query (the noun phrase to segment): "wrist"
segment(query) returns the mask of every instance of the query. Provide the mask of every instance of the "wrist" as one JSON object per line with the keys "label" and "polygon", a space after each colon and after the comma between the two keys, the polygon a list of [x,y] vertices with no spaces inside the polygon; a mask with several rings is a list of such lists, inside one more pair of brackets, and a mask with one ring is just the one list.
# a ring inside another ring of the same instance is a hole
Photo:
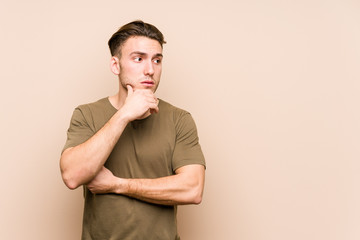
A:
{"label": "wrist", "polygon": [[127,180],[122,178],[117,178],[116,183],[115,181],[114,192],[117,194],[122,194],[126,193]]}
{"label": "wrist", "polygon": [[132,121],[132,120],[129,114],[121,108],[121,110],[120,108],[116,114],[118,115],[118,118],[117,118],[120,124],[121,123],[122,123],[126,125]]}

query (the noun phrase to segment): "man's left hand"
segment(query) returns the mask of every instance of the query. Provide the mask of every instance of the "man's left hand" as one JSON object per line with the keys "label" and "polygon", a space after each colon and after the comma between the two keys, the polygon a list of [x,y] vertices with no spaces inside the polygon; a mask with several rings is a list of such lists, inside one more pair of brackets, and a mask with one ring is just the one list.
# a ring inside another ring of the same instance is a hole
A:
{"label": "man's left hand", "polygon": [[93,180],[86,185],[87,187],[92,193],[97,194],[101,194],[113,192],[116,186],[116,179],[117,179],[110,170],[104,167],[103,167]]}

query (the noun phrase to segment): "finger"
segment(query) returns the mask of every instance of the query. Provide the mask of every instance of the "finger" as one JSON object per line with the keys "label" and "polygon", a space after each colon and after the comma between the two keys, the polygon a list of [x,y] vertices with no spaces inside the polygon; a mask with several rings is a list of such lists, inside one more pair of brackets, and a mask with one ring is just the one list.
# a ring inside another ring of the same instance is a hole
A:
{"label": "finger", "polygon": [[153,114],[154,113],[158,113],[159,112],[159,108],[158,108],[157,104],[153,104],[150,109],[150,113]]}
{"label": "finger", "polygon": [[158,103],[158,99],[152,94],[148,94],[144,97],[146,97],[146,101],[150,103],[156,103],[157,104]]}
{"label": "finger", "polygon": [[158,104],[158,100],[153,98],[148,98],[146,99],[147,103],[148,103],[152,105],[153,104],[157,106]]}
{"label": "finger", "polygon": [[133,86],[127,85],[126,85],[128,92],[128,96],[131,96],[134,92],[134,91],[132,87]]}

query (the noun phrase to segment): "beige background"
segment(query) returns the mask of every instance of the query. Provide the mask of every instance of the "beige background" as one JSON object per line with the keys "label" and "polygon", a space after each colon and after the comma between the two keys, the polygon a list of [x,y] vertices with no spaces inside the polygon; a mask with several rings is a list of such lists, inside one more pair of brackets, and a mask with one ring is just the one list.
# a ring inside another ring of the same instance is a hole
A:
{"label": "beige background", "polygon": [[157,96],[191,112],[197,123],[203,149],[208,165],[204,199],[202,205],[179,207],[179,230],[184,240],[234,240],[302,240],[306,239],[349,240],[360,239],[359,143],[360,129],[359,97],[360,87],[360,2],[356,0],[325,0],[285,1],[278,0],[158,1],[58,1],[0,1],[1,43],[0,47],[1,69],[1,96],[0,239],[31,240],[79,240],[82,214],[82,190],[69,191],[61,181],[58,162],[72,111],[79,104],[93,101],[116,92],[118,79],[110,73],[107,40],[120,25],[139,18],[154,24],[164,33],[166,40],[163,78]]}

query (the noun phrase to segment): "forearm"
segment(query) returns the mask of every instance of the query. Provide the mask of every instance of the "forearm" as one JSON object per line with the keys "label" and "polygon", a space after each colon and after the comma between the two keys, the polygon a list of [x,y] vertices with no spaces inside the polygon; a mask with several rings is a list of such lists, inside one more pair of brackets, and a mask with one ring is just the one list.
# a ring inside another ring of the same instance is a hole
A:
{"label": "forearm", "polygon": [[65,150],[62,155],[60,161],[60,166],[63,179],[65,183],[70,189],[74,189],[81,185],[86,184],[94,178],[104,164],[111,152],[126,126],[128,122],[126,119],[121,116],[121,112],[119,110],[97,133],[85,142],[77,146]]}
{"label": "forearm", "polygon": [[197,196],[194,190],[192,190],[191,186],[179,186],[169,185],[172,181],[176,181],[177,176],[172,176],[159,179],[121,179],[121,187],[118,186],[116,193],[125,195],[144,201],[156,204],[167,205],[172,205],[195,204],[200,203],[201,200],[197,200],[202,196]]}
{"label": "forearm", "polygon": [[151,179],[126,179],[118,178],[114,187],[114,192],[118,194],[122,194],[141,200],[152,203],[166,205],[199,204],[202,200],[202,196],[204,184],[204,167],[200,165],[195,165],[191,166],[185,167],[175,175],[161,178]]}

